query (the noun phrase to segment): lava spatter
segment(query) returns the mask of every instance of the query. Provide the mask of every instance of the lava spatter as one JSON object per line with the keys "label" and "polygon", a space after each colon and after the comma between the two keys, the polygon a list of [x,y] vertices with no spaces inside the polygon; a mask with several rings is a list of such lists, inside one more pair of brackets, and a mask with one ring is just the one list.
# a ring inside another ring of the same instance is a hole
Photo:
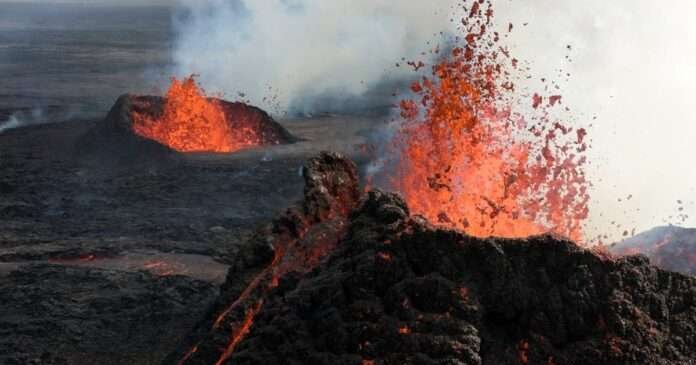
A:
{"label": "lava spatter", "polygon": [[[507,49],[499,45],[500,35],[494,31],[492,4],[481,0],[464,9],[466,14],[460,29],[463,33],[451,52],[430,68],[430,73],[411,85],[413,97],[400,101],[402,124],[392,142],[390,151],[397,168],[383,173],[391,187],[401,192],[414,211],[439,224],[458,228],[478,237],[496,236],[517,237],[552,232],[580,241],[582,237],[582,225],[588,214],[588,184],[584,173],[586,142],[584,129],[575,130],[551,116],[551,108],[561,104],[561,95],[534,95],[530,104],[520,102],[513,80],[516,59],[511,59]],[[516,104],[533,106],[532,110],[523,107],[515,111]],[[507,66],[512,61],[513,71]]]}
{"label": "lava spatter", "polygon": [[207,97],[202,89],[197,84],[193,75],[182,80],[173,79],[165,97],[161,112],[156,115],[135,111],[131,113],[135,133],[143,137],[157,141],[179,152],[218,152],[227,153],[262,144],[280,144],[280,139],[274,136],[271,140],[258,125],[249,121],[250,115],[231,115],[219,100]]}

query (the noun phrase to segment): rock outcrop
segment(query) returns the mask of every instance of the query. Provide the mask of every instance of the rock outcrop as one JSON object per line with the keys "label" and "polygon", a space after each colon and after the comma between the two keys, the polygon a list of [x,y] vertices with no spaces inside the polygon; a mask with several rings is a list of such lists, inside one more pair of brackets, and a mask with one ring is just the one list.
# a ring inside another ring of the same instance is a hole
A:
{"label": "rock outcrop", "polygon": [[643,255],[618,259],[600,256],[565,240],[547,235],[522,239],[478,239],[457,231],[436,227],[417,216],[413,216],[399,195],[371,190],[358,201],[357,175],[351,162],[337,155],[325,154],[310,161],[305,170],[305,201],[259,232],[231,268],[215,311],[169,359],[168,363],[201,364],[621,364],[687,364],[696,358],[696,279],[657,269]]}

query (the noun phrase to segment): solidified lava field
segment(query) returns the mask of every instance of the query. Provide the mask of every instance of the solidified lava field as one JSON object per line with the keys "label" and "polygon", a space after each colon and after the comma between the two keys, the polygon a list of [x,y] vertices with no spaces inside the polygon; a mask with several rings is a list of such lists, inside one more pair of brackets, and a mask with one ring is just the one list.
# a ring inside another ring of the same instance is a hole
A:
{"label": "solidified lava field", "polygon": [[[229,263],[258,224],[269,220],[302,195],[301,167],[307,159],[325,148],[352,153],[375,122],[365,118],[325,116],[313,118],[283,120],[283,125],[302,142],[251,149],[232,154],[200,153],[153,159],[144,154],[126,164],[90,154],[79,148],[81,139],[102,120],[82,120],[13,129],[0,135],[0,143],[3,147],[0,163],[0,350],[0,364],[152,364],[161,362],[208,312],[225,278]],[[105,150],[117,152],[118,146],[103,146]]]}

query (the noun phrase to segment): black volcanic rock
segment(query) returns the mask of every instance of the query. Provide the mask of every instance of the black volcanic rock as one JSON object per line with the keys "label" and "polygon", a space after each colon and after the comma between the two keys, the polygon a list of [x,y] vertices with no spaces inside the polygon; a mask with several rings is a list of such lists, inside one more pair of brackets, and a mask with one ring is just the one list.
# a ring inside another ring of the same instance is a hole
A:
{"label": "black volcanic rock", "polygon": [[[696,279],[652,267],[644,256],[636,256],[616,260],[584,250],[573,243],[550,236],[540,236],[523,239],[478,239],[457,231],[434,227],[422,218],[410,215],[408,207],[398,195],[371,190],[353,212],[344,217],[341,212],[353,207],[354,181],[349,162],[333,154],[312,160],[313,171],[324,171],[306,181],[326,181],[307,188],[306,202],[279,218],[271,227],[259,232],[231,268],[216,310],[165,363],[206,364],[624,364],[685,364],[696,359]],[[318,216],[311,214],[322,199],[329,201],[327,213]],[[347,185],[345,189],[335,184],[343,179]],[[336,204],[345,200],[347,204],[339,210]]]}
{"label": "black volcanic rock", "polygon": [[305,181],[304,200],[258,231],[245,246],[238,252],[221,289],[221,294],[210,317],[199,324],[183,345],[166,359],[165,363],[180,363],[182,358],[187,363],[209,364],[219,359],[226,359],[236,345],[236,339],[244,339],[247,324],[277,287],[282,286],[300,275],[308,273],[324,260],[327,255],[334,251],[341,238],[345,236],[348,214],[357,207],[360,197],[357,169],[353,162],[336,153],[323,153],[305,163],[302,172]]}
{"label": "black volcanic rock", "polygon": [[[132,163],[134,161],[160,159],[171,157],[175,154],[171,149],[157,142],[137,135],[133,129],[132,111],[156,116],[162,113],[165,99],[157,96],[140,96],[125,94],[119,97],[103,121],[99,122],[82,137],[78,141],[76,147],[78,155],[87,158],[106,158],[112,161]],[[241,126],[258,131],[262,139],[262,145],[293,143],[298,140],[262,109],[239,102],[230,102],[219,99],[210,99],[221,107],[233,129]]]}
{"label": "black volcanic rock", "polygon": [[640,254],[647,256],[654,265],[666,270],[678,272],[696,277],[696,229],[684,228],[673,226],[666,226],[664,227],[658,227],[626,239],[609,247],[609,251],[614,254],[622,256]]}
{"label": "black volcanic rock", "polygon": [[129,364],[141,364],[159,361],[203,315],[214,300],[217,289],[213,284],[182,276],[158,276],[144,271],[131,272],[43,263],[21,266],[7,275],[0,274],[0,364],[6,365]]}
{"label": "black volcanic rock", "polygon": [[[128,94],[119,97],[103,121],[99,122],[76,141],[75,149],[78,157],[90,161],[102,162],[104,161],[131,164],[137,161],[149,161],[162,162],[174,156],[174,151],[155,141],[138,136],[132,129],[131,111],[136,97]],[[146,100],[156,100],[156,97],[142,97]]]}

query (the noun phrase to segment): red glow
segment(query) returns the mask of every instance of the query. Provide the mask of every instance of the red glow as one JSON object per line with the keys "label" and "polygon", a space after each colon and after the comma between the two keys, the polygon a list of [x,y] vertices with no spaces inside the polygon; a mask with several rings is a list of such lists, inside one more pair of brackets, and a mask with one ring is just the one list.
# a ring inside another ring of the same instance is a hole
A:
{"label": "red glow", "polygon": [[227,361],[234,352],[236,347],[250,330],[254,319],[256,315],[260,310],[263,304],[263,300],[261,300],[253,307],[248,310],[242,323],[233,333],[231,340],[226,349],[215,365],[220,365]]}
{"label": "red glow", "polygon": [[519,364],[526,365],[529,363],[529,345],[528,341],[524,340],[520,341],[517,347],[517,352]]}
{"label": "red glow", "polygon": [[148,261],[144,263],[143,267],[147,270],[159,276],[168,276],[175,275],[177,272],[176,268],[167,263],[163,261],[154,260],[152,261]]}
{"label": "red glow", "polygon": [[136,134],[159,142],[175,150],[182,152],[232,152],[252,146],[263,144],[262,132],[245,125],[233,125],[227,118],[225,112],[217,100],[208,98],[203,91],[196,83],[194,77],[191,76],[181,81],[173,79],[170,87],[165,97],[162,113],[154,116],[146,113],[132,112],[133,127]]}
{"label": "red glow", "polygon": [[179,365],[183,365],[190,357],[198,351],[198,345],[196,345],[188,351],[184,356],[179,363]]}
{"label": "red glow", "polygon": [[[228,323],[228,319],[237,309],[253,300],[253,304],[245,311],[244,320],[240,323],[232,323],[232,334],[217,363],[221,364],[227,361],[233,355],[236,348],[250,331],[256,316],[263,307],[264,299],[273,288],[277,287],[281,277],[289,272],[306,272],[311,270],[323,260],[326,255],[330,253],[342,236],[345,227],[344,216],[333,214],[330,222],[324,222],[300,231],[295,237],[284,234],[277,236],[273,245],[275,249],[273,260],[267,267],[255,276],[237,299],[219,314],[213,324],[213,329],[217,329]],[[183,364],[190,359],[195,352],[192,348],[179,363]],[[314,243],[308,246],[298,244],[298,242],[306,238]],[[337,207],[340,212],[349,211],[348,207]],[[334,233],[327,233],[327,229]]]}

